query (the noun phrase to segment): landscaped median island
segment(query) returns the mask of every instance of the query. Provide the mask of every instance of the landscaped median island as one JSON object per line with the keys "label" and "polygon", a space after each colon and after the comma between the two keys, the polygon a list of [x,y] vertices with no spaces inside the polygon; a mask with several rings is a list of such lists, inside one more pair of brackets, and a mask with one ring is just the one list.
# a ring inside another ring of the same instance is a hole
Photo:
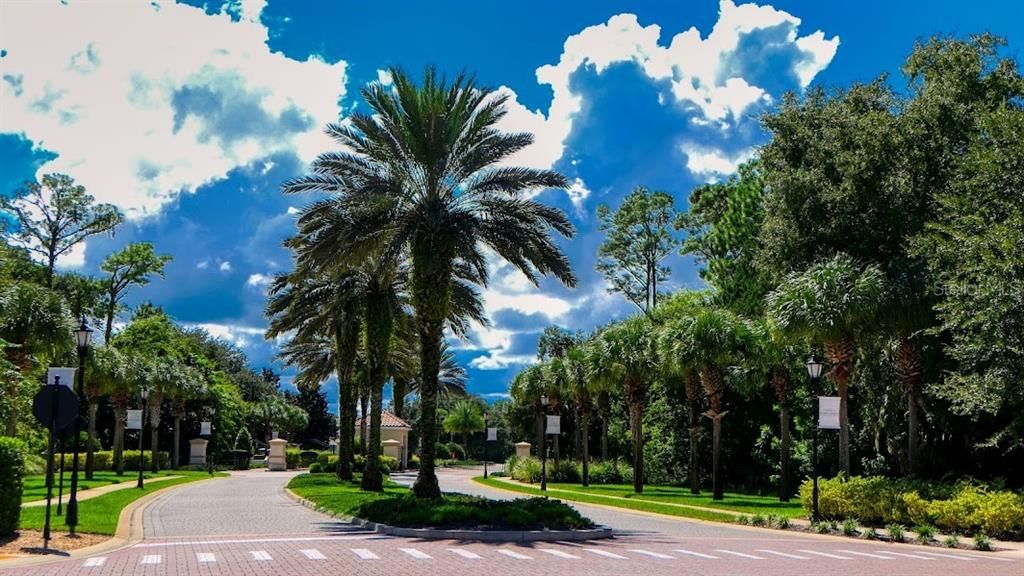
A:
{"label": "landscaped median island", "polygon": [[[488,534],[507,533],[509,539],[531,539],[511,534],[531,532],[591,531],[596,528],[593,522],[566,504],[557,500],[544,498],[528,498],[506,501],[459,494],[445,494],[438,500],[417,498],[407,489],[386,480],[384,493],[367,492],[360,490],[358,478],[352,482],[339,480],[332,474],[302,474],[292,479],[288,488],[297,495],[309,501],[322,510],[343,517],[353,517],[368,522],[396,528],[438,531],[459,531],[459,537],[467,537],[466,531],[479,532],[480,539],[487,539]],[[445,535],[423,532],[422,537],[445,537]],[[572,534],[564,533],[559,538],[572,539]]]}

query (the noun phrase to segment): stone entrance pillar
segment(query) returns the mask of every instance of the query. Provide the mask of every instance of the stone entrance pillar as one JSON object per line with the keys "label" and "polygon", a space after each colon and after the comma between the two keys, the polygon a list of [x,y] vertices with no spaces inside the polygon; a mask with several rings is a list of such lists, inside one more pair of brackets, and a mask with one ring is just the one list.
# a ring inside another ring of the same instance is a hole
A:
{"label": "stone entrance pillar", "polygon": [[401,468],[403,466],[401,450],[401,442],[393,439],[389,439],[382,442],[383,454],[385,456],[395,458],[397,462],[397,466]]}
{"label": "stone entrance pillar", "polygon": [[208,440],[201,438],[197,438],[190,440],[190,450],[189,465],[206,465],[206,455],[208,443]]}
{"label": "stone entrance pillar", "polygon": [[517,458],[526,458],[530,457],[530,454],[532,445],[529,443],[524,441],[515,444],[515,450]]}
{"label": "stone entrance pillar", "polygon": [[270,449],[267,468],[271,471],[286,471],[286,453],[287,439],[276,438],[269,441]]}

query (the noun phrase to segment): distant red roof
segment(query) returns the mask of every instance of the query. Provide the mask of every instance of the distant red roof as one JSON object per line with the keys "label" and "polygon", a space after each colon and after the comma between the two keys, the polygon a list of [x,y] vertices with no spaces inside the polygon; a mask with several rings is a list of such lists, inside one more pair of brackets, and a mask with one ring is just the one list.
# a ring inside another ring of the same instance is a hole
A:
{"label": "distant red roof", "polygon": [[[381,424],[382,428],[401,428],[412,429],[411,425],[402,419],[387,411],[382,411],[382,422]],[[356,427],[361,426],[363,418],[358,418],[355,423]],[[367,420],[367,424],[369,424],[369,420]]]}

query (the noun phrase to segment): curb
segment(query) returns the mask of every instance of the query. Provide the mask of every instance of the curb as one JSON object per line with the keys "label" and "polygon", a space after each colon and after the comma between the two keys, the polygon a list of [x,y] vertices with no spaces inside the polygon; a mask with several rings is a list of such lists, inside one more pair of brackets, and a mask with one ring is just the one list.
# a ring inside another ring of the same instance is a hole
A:
{"label": "curb", "polygon": [[349,522],[352,526],[358,526],[377,533],[386,535],[429,540],[473,540],[485,542],[532,542],[555,541],[584,541],[613,537],[613,531],[610,527],[600,526],[594,529],[576,530],[489,531],[479,530],[445,530],[441,529],[397,527],[373,522],[358,518],[340,515],[325,509],[285,488],[286,495],[297,503],[320,513]]}
{"label": "curb", "polygon": [[94,545],[73,550],[63,554],[26,556],[0,561],[0,567],[4,568],[48,564],[68,559],[89,556],[100,553],[108,553],[138,544],[144,539],[143,527],[143,515],[146,508],[156,499],[175,489],[213,480],[221,479],[221,477],[213,477],[167,487],[163,487],[140,498],[127,505],[120,513],[117,528],[113,537],[108,540]]}

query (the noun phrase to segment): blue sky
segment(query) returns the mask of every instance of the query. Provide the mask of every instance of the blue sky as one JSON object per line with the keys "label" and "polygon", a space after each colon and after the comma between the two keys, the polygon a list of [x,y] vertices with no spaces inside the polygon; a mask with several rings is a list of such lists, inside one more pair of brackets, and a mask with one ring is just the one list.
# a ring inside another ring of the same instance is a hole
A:
{"label": "blue sky", "polygon": [[[10,194],[22,180],[51,171],[69,172],[101,200],[118,204],[131,218],[112,238],[95,238],[62,265],[94,273],[103,256],[131,241],[147,240],[174,257],[165,279],[133,293],[131,301],[157,301],[180,323],[200,326],[245,348],[257,367],[272,363],[277,344],[262,338],[264,290],[271,275],[289,268],[289,256],[279,243],[294,230],[294,211],[309,199],[282,196],[278,185],[331,145],[320,129],[361,106],[357,91],[368,82],[388,80],[380,71],[396,64],[416,74],[428,63],[450,74],[466,70],[512,97],[505,129],[534,131],[538,142],[515,159],[522,164],[559,169],[575,184],[569,192],[546,191],[541,198],[564,209],[578,226],[578,237],[563,243],[582,281],[574,291],[546,281],[536,290],[506,266],[492,264],[493,281],[485,293],[492,326],[455,345],[470,374],[470,390],[496,399],[506,392],[511,376],[534,357],[538,332],[551,323],[584,330],[632,311],[622,299],[608,293],[592,266],[601,237],[593,213],[599,202],[614,206],[637,184],[669,191],[683,208],[689,191],[703,182],[726,177],[765,140],[756,118],[788,91],[803,91],[810,85],[842,86],[887,72],[894,75],[916,41],[929,35],[991,31],[1009,38],[1008,54],[1018,58],[1024,38],[1024,11],[1017,0],[964,2],[855,2],[777,1],[759,4],[708,1],[564,2],[292,2],[285,0],[170,2],[71,2],[3,2],[0,10],[0,193]],[[672,258],[672,286],[699,286],[692,260]]]}

